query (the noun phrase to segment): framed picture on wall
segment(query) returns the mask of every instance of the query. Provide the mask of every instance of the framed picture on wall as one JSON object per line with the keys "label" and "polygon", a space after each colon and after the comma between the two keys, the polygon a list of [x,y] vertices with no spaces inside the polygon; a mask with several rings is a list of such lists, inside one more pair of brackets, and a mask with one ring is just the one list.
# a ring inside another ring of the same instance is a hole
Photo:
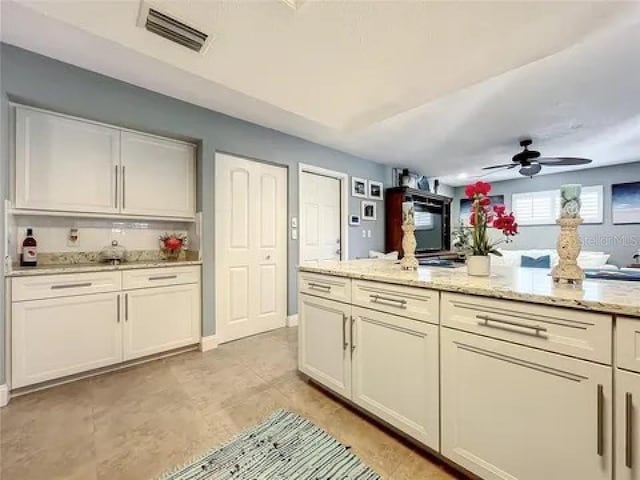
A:
{"label": "framed picture on wall", "polygon": [[370,199],[377,200],[383,200],[384,190],[382,182],[374,181],[370,180],[368,183],[369,191],[368,195]]}
{"label": "framed picture on wall", "polygon": [[377,217],[377,203],[374,201],[361,201],[361,214],[362,220],[374,221]]}
{"label": "framed picture on wall", "polygon": [[631,182],[631,183],[612,184],[612,224],[640,224],[640,182]]}
{"label": "framed picture on wall", "polygon": [[352,193],[351,193],[353,197],[367,198],[368,183],[366,179],[356,178],[358,177],[352,177]]}
{"label": "framed picture on wall", "polygon": [[[465,226],[470,226],[469,219],[471,212],[472,199],[465,198],[461,198],[460,201],[459,218]],[[494,195],[489,197],[491,200],[491,205],[505,205],[504,195]]]}
{"label": "framed picture on wall", "polygon": [[359,215],[350,215],[349,218],[349,224],[352,226],[358,226],[361,224],[361,220]]}

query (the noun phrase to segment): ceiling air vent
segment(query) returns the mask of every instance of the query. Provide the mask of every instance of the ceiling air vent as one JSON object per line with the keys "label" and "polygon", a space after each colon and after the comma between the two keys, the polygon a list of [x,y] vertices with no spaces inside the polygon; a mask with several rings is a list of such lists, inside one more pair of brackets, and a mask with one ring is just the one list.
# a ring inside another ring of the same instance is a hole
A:
{"label": "ceiling air vent", "polygon": [[138,23],[138,25],[143,27],[147,30],[173,42],[203,54],[211,39],[211,36],[192,26],[164,12],[144,4],[143,2]]}

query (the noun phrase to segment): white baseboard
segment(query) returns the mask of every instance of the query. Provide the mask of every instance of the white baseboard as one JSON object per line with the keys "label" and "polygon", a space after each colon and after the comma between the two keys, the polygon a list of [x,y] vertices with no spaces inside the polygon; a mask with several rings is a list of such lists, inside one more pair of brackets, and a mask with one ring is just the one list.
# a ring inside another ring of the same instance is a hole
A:
{"label": "white baseboard", "polygon": [[206,352],[214,349],[218,347],[219,343],[219,338],[215,335],[206,336],[201,338],[200,347],[200,352]]}
{"label": "white baseboard", "polygon": [[298,326],[298,314],[293,314],[295,315],[289,315],[286,320],[286,326],[289,327],[294,327]]}
{"label": "white baseboard", "polygon": [[7,405],[9,401],[9,393],[8,386],[5,384],[1,385],[0,386],[0,407],[3,407]]}

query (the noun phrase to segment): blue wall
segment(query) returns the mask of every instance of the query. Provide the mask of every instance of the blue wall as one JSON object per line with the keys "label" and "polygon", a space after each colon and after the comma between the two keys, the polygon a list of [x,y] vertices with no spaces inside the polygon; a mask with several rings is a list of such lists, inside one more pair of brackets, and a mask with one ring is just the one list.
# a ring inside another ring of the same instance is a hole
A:
{"label": "blue wall", "polygon": [[[11,133],[8,100],[14,101],[129,128],[167,136],[192,140],[199,143],[198,174],[198,209],[203,212],[203,335],[212,335],[215,328],[214,311],[214,157],[216,150],[285,165],[289,172],[289,218],[298,215],[298,163],[311,164],[390,184],[391,169],[382,165],[168,97],[5,44],[0,45],[0,127],[0,199],[8,198]],[[384,244],[384,215],[380,209],[377,222],[366,222],[366,228],[372,229],[372,238],[363,239],[360,230],[349,232],[349,253],[351,257],[366,256],[369,249],[383,250]],[[289,314],[296,313],[296,268],[298,261],[298,242],[289,239],[289,281],[288,308]],[[0,331],[0,384],[4,382],[4,331],[4,327]],[[350,213],[359,213],[360,201],[350,197]],[[0,289],[0,312],[4,312],[4,284]],[[4,242],[4,224],[0,221],[0,235]]]}

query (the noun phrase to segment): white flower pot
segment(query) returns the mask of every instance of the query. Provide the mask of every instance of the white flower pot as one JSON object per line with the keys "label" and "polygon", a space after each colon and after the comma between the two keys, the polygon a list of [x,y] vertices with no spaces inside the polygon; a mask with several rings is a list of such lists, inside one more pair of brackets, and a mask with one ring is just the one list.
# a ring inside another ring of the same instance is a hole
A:
{"label": "white flower pot", "polygon": [[467,273],[472,276],[489,276],[491,268],[491,259],[489,255],[483,256],[479,256],[473,255],[467,257]]}

